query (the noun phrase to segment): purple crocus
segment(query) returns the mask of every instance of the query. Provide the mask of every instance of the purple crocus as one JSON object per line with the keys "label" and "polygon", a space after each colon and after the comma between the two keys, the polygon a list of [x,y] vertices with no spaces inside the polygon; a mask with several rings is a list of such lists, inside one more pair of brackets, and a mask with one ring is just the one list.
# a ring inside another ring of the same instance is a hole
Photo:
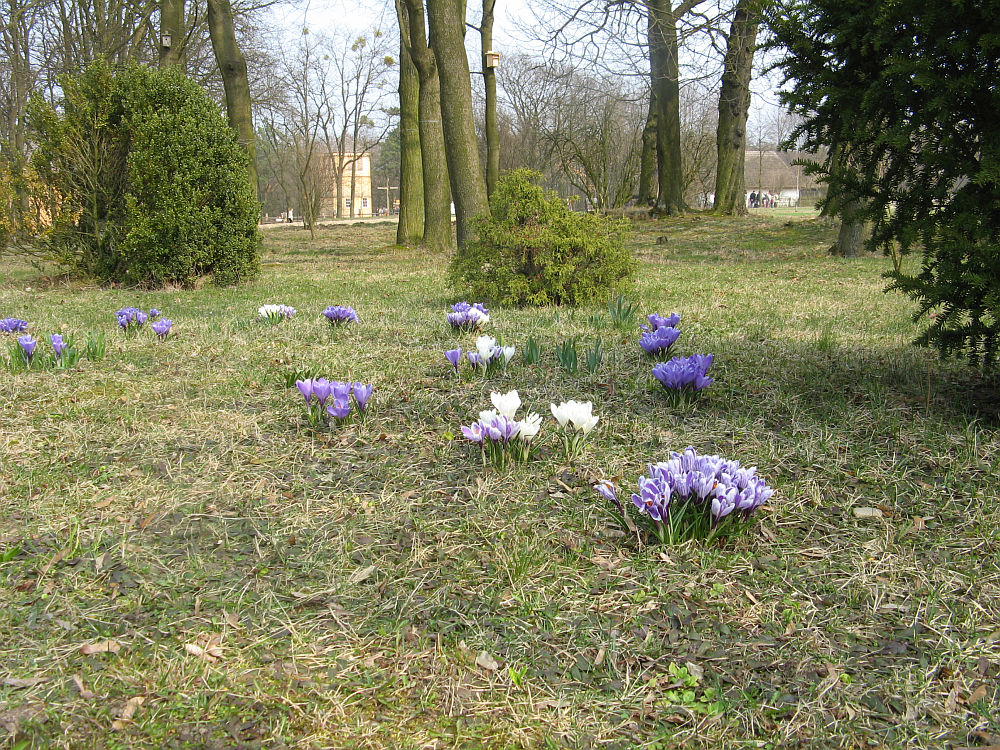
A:
{"label": "purple crocus", "polygon": [[444,351],[444,355],[451,365],[452,365],[456,372],[458,372],[458,366],[462,352],[461,348],[456,348],[456,349]]}
{"label": "purple crocus", "polygon": [[481,422],[476,422],[468,426],[462,426],[461,429],[464,436],[473,443],[482,444],[485,436]]}
{"label": "purple crocus", "polygon": [[150,325],[155,334],[162,340],[168,338],[172,324],[172,320],[164,318],[155,321]]}
{"label": "purple crocus", "polygon": [[652,372],[657,381],[666,389],[677,394],[692,394],[700,391],[712,384],[715,380],[707,375],[707,371],[713,360],[712,354],[704,355],[696,354],[686,358],[676,357],[667,362],[659,363],[654,366]]}
{"label": "purple crocus", "polygon": [[61,334],[52,334],[50,337],[50,341],[56,357],[57,359],[61,358],[68,345],[65,343]]}
{"label": "purple crocus", "polygon": [[30,364],[37,342],[31,335],[26,334],[22,336],[18,337],[18,342],[23,352],[26,361]]}
{"label": "purple crocus", "polygon": [[323,310],[323,314],[333,326],[351,322],[358,322],[358,316],[351,306],[336,305],[334,306],[329,306]]}
{"label": "purple crocus", "polygon": [[365,411],[367,403],[371,396],[375,385],[371,384],[366,385],[360,382],[353,382],[352,387],[353,395],[359,409],[362,413]]}
{"label": "purple crocus", "polygon": [[26,331],[28,327],[28,322],[17,318],[5,318],[0,320],[0,333],[13,333]]}
{"label": "purple crocus", "polygon": [[344,419],[348,417],[350,413],[350,404],[349,400],[335,397],[331,401],[326,410],[328,414],[338,419]]}
{"label": "purple crocus", "polygon": [[157,318],[161,315],[160,311],[154,308],[153,308],[151,309],[150,309],[148,314],[149,318],[153,319]]}
{"label": "purple crocus", "polygon": [[661,326],[650,331],[643,333],[639,340],[639,344],[645,353],[651,355],[665,353],[676,341],[680,335],[679,329],[673,327]]}
{"label": "purple crocus", "polygon": [[317,378],[312,381],[312,394],[316,399],[320,407],[322,407],[330,396],[332,390],[330,381],[324,378]]}
{"label": "purple crocus", "polygon": [[602,497],[614,505],[619,512],[623,512],[623,507],[618,496],[618,488],[611,482],[607,480],[602,480],[593,486],[593,487]]}
{"label": "purple crocus", "polygon": [[640,326],[645,331],[656,330],[662,327],[676,328],[681,320],[681,315],[674,313],[667,316],[663,316],[656,314],[651,314],[647,316],[649,326]]}
{"label": "purple crocus", "polygon": [[304,398],[307,406],[309,405],[313,395],[313,379],[306,379],[304,380],[296,380],[296,386]]}

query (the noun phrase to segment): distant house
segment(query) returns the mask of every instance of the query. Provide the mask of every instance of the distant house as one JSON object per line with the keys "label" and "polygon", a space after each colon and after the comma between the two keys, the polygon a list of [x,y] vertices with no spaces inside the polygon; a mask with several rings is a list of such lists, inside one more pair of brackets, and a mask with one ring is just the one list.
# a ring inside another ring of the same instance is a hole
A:
{"label": "distant house", "polygon": [[[341,215],[346,218],[352,216],[351,208],[352,204],[351,185],[353,171],[355,184],[353,217],[358,218],[372,217],[373,210],[371,156],[369,152],[362,153],[343,153],[344,170],[341,181],[340,201],[341,207]],[[336,166],[340,161],[340,154],[334,153],[325,156],[324,172],[330,182],[329,189],[320,209],[320,217],[325,218],[337,216]]]}

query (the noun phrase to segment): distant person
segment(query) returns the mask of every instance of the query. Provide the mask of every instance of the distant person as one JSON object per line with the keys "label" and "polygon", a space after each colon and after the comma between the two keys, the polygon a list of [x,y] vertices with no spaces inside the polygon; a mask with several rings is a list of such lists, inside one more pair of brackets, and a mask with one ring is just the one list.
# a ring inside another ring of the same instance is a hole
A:
{"label": "distant person", "polygon": [[751,191],[749,198],[749,208],[757,208],[757,201],[758,197],[756,191]]}

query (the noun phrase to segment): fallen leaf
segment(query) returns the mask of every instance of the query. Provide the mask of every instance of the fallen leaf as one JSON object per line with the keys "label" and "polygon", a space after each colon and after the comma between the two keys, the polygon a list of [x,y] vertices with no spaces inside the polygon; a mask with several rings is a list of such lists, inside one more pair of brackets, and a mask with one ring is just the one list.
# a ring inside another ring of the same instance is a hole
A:
{"label": "fallen leaf", "polygon": [[81,697],[88,700],[96,696],[93,692],[86,688],[80,675],[73,675],[72,680],[75,685],[76,686]]}
{"label": "fallen leaf", "polygon": [[196,639],[195,643],[184,644],[184,649],[188,654],[205,659],[207,661],[214,662],[224,657],[221,644],[222,634],[200,634]]}
{"label": "fallen leaf", "polygon": [[477,658],[475,664],[489,671],[494,671],[499,668],[499,664],[487,651],[482,651]]}
{"label": "fallen leaf", "polygon": [[118,653],[123,645],[114,640],[109,639],[88,644],[85,644],[80,647],[80,653],[84,655],[89,655],[101,653]]}
{"label": "fallen leaf", "polygon": [[853,510],[853,514],[856,518],[865,519],[882,518],[884,515],[881,509],[873,507],[855,507]]}
{"label": "fallen leaf", "polygon": [[985,698],[987,693],[987,688],[985,684],[980,684],[968,697],[965,702],[969,705],[973,704]]}
{"label": "fallen leaf", "polygon": [[70,548],[64,548],[58,552],[48,561],[39,574],[39,578],[43,578],[53,566],[67,556],[70,552]]}
{"label": "fallen leaf", "polygon": [[32,687],[45,682],[50,678],[42,676],[44,677],[23,678],[5,677],[2,683],[5,686],[15,688],[23,688]]}
{"label": "fallen leaf", "polygon": [[132,719],[137,709],[145,702],[146,698],[142,696],[136,696],[128,700],[121,712],[118,719],[112,722],[112,729],[119,731],[123,729]]}
{"label": "fallen leaf", "polygon": [[376,565],[372,565],[365,568],[356,570],[349,578],[349,583],[354,584],[362,583],[372,576],[376,570]]}

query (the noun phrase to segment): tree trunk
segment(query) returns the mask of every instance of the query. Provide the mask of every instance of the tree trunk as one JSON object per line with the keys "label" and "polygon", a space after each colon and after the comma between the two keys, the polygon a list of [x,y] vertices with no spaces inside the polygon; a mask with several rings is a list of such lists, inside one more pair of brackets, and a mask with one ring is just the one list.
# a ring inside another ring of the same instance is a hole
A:
{"label": "tree trunk", "polygon": [[841,224],[837,240],[829,250],[829,254],[840,257],[853,258],[860,256],[862,247],[868,236],[868,227],[865,221],[857,217],[863,206],[862,202],[857,199],[848,199],[838,207],[841,218]]}
{"label": "tree trunk", "polygon": [[745,178],[746,126],[750,100],[750,81],[757,34],[760,21],[759,8],[760,0],[738,0],[729,35],[720,94],[717,133],[717,164],[714,209],[717,213],[735,216],[746,214]]}
{"label": "tree trunk", "polygon": [[487,65],[487,52],[492,51],[492,43],[495,5],[496,0],[483,0],[483,12],[480,31],[481,37],[482,64],[485,92],[485,133],[487,150],[486,171],[486,181],[487,195],[491,196],[495,188],[499,173],[499,135],[497,119],[497,92],[496,69]]}
{"label": "tree trunk", "polygon": [[[185,8],[185,0],[160,0],[160,25],[159,54],[159,68],[174,67],[185,68],[184,42],[186,38],[184,12]],[[163,45],[167,36],[171,37],[169,46]],[[211,14],[211,2],[209,6]]]}
{"label": "tree trunk", "polygon": [[642,145],[641,150],[639,183],[637,197],[638,205],[648,206],[655,204],[655,199],[657,163],[657,128],[655,96],[651,89],[646,123],[642,133]]}
{"label": "tree trunk", "polygon": [[474,232],[473,221],[475,217],[490,214],[484,177],[479,161],[478,146],[475,130],[468,60],[464,44],[464,4],[459,0],[426,0],[430,32],[430,44],[437,62],[441,91],[440,100],[446,154],[452,194],[456,208],[457,237],[459,249],[463,248],[471,241]]}
{"label": "tree trunk", "polygon": [[236,41],[232,11],[229,0],[208,0],[208,23],[214,54],[223,79],[228,121],[248,155],[249,180],[255,202],[257,199],[256,136],[252,119],[251,100],[246,61]]}
{"label": "tree trunk", "polygon": [[652,85],[656,100],[658,183],[657,209],[666,214],[676,214],[685,212],[680,123],[678,39],[676,26],[677,16],[669,0],[649,0],[648,9],[651,15],[649,43],[651,66]]}
{"label": "tree trunk", "polygon": [[[400,115],[400,182],[399,186],[400,210],[396,241],[400,245],[408,246],[418,244],[422,241],[424,232],[424,193],[421,169],[421,146],[419,132],[419,105],[420,83],[419,74],[411,58],[408,47],[410,37],[408,15],[401,2],[397,0],[396,7],[400,31],[400,62],[399,85]],[[391,207],[387,198],[387,209]]]}
{"label": "tree trunk", "polygon": [[425,33],[425,14],[422,0],[405,0],[410,22],[410,54],[419,74],[419,136],[421,149],[424,215],[423,234],[423,245],[434,250],[444,250],[450,247],[452,239],[451,196],[441,111],[441,91],[436,59],[433,51],[428,45]]}

